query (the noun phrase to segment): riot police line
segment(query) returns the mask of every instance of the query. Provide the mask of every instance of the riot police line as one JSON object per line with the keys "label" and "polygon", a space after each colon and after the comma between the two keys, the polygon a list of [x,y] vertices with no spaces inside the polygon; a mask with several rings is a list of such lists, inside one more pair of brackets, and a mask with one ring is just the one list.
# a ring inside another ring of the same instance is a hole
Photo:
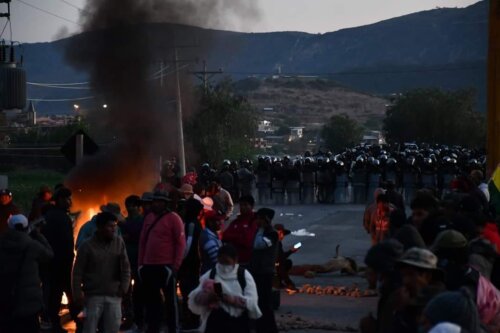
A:
{"label": "riot police line", "polygon": [[225,160],[217,170],[205,162],[198,171],[198,182],[207,186],[213,181],[217,181],[224,188],[229,191],[234,199],[247,194],[252,194],[260,205],[291,205],[321,203],[326,204],[365,204],[374,200],[373,195],[376,188],[383,187],[388,183],[404,196],[405,201],[409,202],[418,189],[427,188],[435,190],[436,194],[441,197],[452,191],[454,180],[461,177],[467,177],[472,170],[479,170],[485,173],[486,156],[485,151],[465,148],[459,146],[402,144],[394,146],[384,145],[366,145],[347,148],[337,154],[321,152],[314,154],[307,152],[303,155],[278,157],[274,156],[258,156],[256,162],[244,158],[238,162]]}

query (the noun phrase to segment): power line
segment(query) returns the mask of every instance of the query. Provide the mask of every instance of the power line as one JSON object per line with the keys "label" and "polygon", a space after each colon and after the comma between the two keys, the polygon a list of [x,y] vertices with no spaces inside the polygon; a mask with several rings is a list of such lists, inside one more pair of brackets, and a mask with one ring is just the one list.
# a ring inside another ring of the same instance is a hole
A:
{"label": "power line", "polygon": [[43,98],[38,99],[32,98],[28,98],[28,101],[41,102],[62,102],[73,101],[88,100],[93,99],[96,97],[94,96],[89,96],[85,97],[75,98],[57,99],[41,99]]}
{"label": "power line", "polygon": [[62,2],[71,7],[83,12],[84,10],[85,12],[85,10],[81,8],[66,0],[59,0]]}
{"label": "power line", "polygon": [[89,82],[85,82],[67,83],[51,83],[33,82],[27,82],[27,84],[33,85],[37,85],[56,86],[70,86],[85,85],[89,84]]}
{"label": "power line", "polygon": [[9,22],[9,20],[7,20],[3,28],[1,33],[0,34],[0,38],[2,37]]}
{"label": "power line", "polygon": [[50,88],[61,89],[80,90],[91,90],[91,88],[89,87],[68,86],[56,85],[43,84],[31,83],[27,83],[28,85],[37,86],[35,87]]}
{"label": "power line", "polygon": [[19,2],[27,6],[37,10],[46,14],[60,19],[73,24],[80,25],[80,24],[72,20],[66,18],[57,14],[51,12],[36,6],[26,2],[22,0],[16,0]]}

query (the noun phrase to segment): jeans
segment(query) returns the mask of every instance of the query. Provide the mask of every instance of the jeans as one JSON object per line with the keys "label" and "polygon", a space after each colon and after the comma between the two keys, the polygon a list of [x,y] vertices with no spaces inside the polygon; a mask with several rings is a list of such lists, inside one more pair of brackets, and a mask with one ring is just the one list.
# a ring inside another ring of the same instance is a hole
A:
{"label": "jeans", "polygon": [[102,316],[103,322],[103,331],[107,333],[115,333],[119,332],[121,321],[121,297],[99,296],[89,296],[86,300],[85,304],[86,316],[84,320],[83,329],[83,333],[96,333],[99,322]]}

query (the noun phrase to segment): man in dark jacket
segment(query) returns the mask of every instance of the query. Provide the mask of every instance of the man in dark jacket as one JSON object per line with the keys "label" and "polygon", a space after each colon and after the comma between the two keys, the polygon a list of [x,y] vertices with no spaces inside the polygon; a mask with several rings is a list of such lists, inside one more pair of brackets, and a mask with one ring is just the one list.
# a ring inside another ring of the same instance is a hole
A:
{"label": "man in dark jacket", "polygon": [[97,229],[94,236],[83,243],[78,251],[72,275],[72,288],[76,304],[85,304],[86,316],[84,323],[84,333],[95,333],[99,322],[102,317],[103,331],[109,333],[118,333],[121,322],[121,303],[122,297],[128,291],[130,283],[130,265],[127,254],[125,244],[122,238],[116,235],[117,218],[114,214],[107,212],[97,214],[96,221]]}
{"label": "man in dark jacket", "polygon": [[48,314],[53,327],[53,332],[67,332],[60,325],[59,311],[61,303],[61,298],[64,292],[67,296],[71,315],[74,319],[79,311],[72,305],[71,278],[71,273],[73,264],[74,254],[73,228],[71,219],[69,215],[69,210],[72,205],[71,191],[64,187],[57,190],[54,196],[55,205],[45,214],[46,224],[41,231],[47,239],[54,252],[54,257],[49,263],[47,269],[48,274],[44,278],[44,292],[50,290],[48,297]]}
{"label": "man in dark jacket", "polygon": [[127,330],[132,326],[134,321],[140,329],[143,326],[144,320],[143,316],[144,308],[142,297],[142,286],[141,281],[138,276],[138,254],[140,234],[142,229],[144,218],[141,214],[141,198],[135,195],[131,195],[125,199],[125,204],[128,215],[124,222],[119,224],[123,240],[124,240],[131,268],[131,276],[134,282],[128,293],[124,298],[123,305],[123,315],[125,319],[120,330]]}
{"label": "man in dark jacket", "polygon": [[261,318],[257,320],[256,325],[257,333],[278,333],[272,306],[272,289],[275,270],[275,263],[277,258],[278,248],[278,234],[271,224],[275,214],[274,210],[267,208],[261,208],[256,214],[256,222],[259,228],[255,237],[254,244],[254,248],[250,264],[250,271],[254,278],[257,288],[259,300],[259,307],[263,314]]}
{"label": "man in dark jacket", "polygon": [[53,252],[47,241],[36,228],[28,235],[28,219],[22,215],[13,215],[9,220],[8,224],[9,228],[0,238],[0,332],[10,332],[39,333],[38,315],[42,308],[42,291],[40,287],[39,264],[49,260],[53,257]]}
{"label": "man in dark jacket", "polygon": [[186,249],[184,255],[184,259],[178,273],[179,286],[181,291],[183,300],[182,307],[182,326],[183,330],[194,329],[199,326],[199,322],[198,317],[189,310],[187,304],[188,295],[196,288],[199,283],[201,260],[198,246],[202,229],[199,219],[200,214],[203,209],[203,204],[196,199],[190,198],[185,202],[185,211],[182,218],[184,223],[186,240]]}
{"label": "man in dark jacket", "polygon": [[2,189],[0,192],[0,234],[6,231],[8,227],[7,226],[7,222],[10,216],[20,214],[20,210],[18,208],[13,202],[13,197],[12,193],[7,189]]}

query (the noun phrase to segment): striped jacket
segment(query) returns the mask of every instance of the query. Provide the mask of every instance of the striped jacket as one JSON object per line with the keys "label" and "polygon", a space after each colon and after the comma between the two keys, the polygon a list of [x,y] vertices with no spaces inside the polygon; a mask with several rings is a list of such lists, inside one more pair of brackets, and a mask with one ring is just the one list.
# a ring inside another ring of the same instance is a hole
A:
{"label": "striped jacket", "polygon": [[222,243],[219,238],[217,234],[207,228],[202,231],[200,238],[200,244],[199,244],[201,256],[202,263],[201,270],[201,274],[203,274],[214,267],[217,262],[217,257],[219,249],[222,245]]}

